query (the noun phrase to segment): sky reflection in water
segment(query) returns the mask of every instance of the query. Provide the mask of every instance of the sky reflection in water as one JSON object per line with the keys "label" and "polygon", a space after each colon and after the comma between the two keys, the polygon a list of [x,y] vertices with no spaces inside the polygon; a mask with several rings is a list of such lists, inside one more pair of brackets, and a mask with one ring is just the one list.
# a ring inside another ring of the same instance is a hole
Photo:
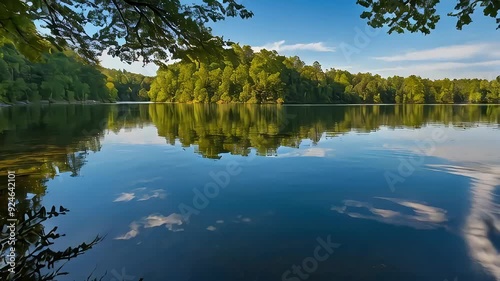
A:
{"label": "sky reflection in water", "polygon": [[[316,238],[329,236],[341,246],[310,275],[310,280],[446,280],[500,280],[500,154],[499,107],[495,106],[482,107],[450,106],[377,106],[283,107],[156,105],[152,104],[45,109],[29,114],[24,124],[9,128],[14,122],[6,111],[0,111],[0,119],[8,124],[2,134],[2,166],[15,166],[36,183],[29,192],[41,196],[43,205],[63,205],[71,210],[69,215],[49,222],[68,235],[60,241],[60,247],[87,240],[97,234],[107,234],[106,240],[84,255],[66,265],[70,280],[83,280],[96,267],[96,275],[114,270],[147,280],[211,280],[281,280],[282,273],[310,256],[317,244]],[[242,172],[229,177],[229,183],[196,214],[186,216],[179,204],[194,207],[195,189],[202,193],[205,184],[217,182],[211,174],[223,172],[234,162]],[[402,160],[423,157],[422,163],[413,166],[414,170],[391,190],[383,174],[389,170],[397,174]],[[414,143],[428,139],[436,128],[441,129],[448,138],[425,152]],[[86,123],[67,125],[72,115],[87,116]],[[37,164],[46,170],[30,170],[28,166]],[[35,153],[30,147],[34,142],[38,145]],[[24,155],[31,155],[32,161],[24,161]],[[109,273],[104,280],[112,280]]]}

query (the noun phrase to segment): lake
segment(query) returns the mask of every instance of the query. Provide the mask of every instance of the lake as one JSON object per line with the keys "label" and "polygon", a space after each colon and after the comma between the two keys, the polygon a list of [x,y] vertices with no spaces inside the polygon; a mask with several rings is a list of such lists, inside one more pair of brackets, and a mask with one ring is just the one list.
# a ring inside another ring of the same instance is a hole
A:
{"label": "lake", "polygon": [[[70,260],[62,269],[70,274],[57,280],[85,280],[89,275],[106,280],[164,280],[177,281],[290,280],[363,280],[500,281],[500,105],[341,105],[337,106],[287,105],[102,104],[98,105],[36,105],[0,108],[0,179],[4,188],[8,170],[16,172],[17,217],[42,207],[63,206],[71,211],[38,224],[33,238],[58,226],[57,233],[66,235],[55,239],[51,248],[57,250],[91,241],[98,235],[105,238],[80,256]],[[7,192],[3,189],[0,197],[2,206],[7,206]],[[2,207],[0,214],[6,225],[7,207]]]}

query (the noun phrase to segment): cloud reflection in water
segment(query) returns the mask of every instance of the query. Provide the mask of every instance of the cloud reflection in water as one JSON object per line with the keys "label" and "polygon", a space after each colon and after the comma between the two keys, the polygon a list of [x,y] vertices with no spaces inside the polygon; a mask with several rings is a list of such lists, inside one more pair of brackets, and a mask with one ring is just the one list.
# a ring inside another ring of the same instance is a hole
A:
{"label": "cloud reflection in water", "polygon": [[166,190],[161,189],[151,190],[153,191],[146,192],[147,188],[142,187],[144,188],[139,188],[135,189],[131,192],[125,192],[120,194],[113,202],[128,202],[138,197],[137,201],[144,201],[155,198],[162,199],[164,199],[167,195],[165,191]]}
{"label": "cloud reflection in water", "polygon": [[160,214],[152,214],[138,221],[135,221],[130,224],[130,230],[124,234],[114,238],[116,240],[128,240],[134,238],[139,234],[139,230],[141,226],[144,228],[150,228],[159,227],[165,225],[167,229],[173,232],[177,232],[184,231],[184,229],[179,227],[179,226],[183,225],[185,221],[181,214],[173,213],[168,216],[164,216]]}
{"label": "cloud reflection in water", "polygon": [[470,212],[466,219],[463,231],[464,236],[472,257],[496,278],[500,281],[500,252],[491,239],[494,236],[499,237],[500,231],[500,205],[498,197],[495,193],[500,188],[500,166],[483,164],[475,167],[448,166],[442,165],[432,165],[431,167],[439,171],[444,171],[456,175],[467,177],[471,179],[471,203]]}
{"label": "cloud reflection in water", "polygon": [[[341,214],[345,214],[353,218],[368,219],[388,224],[406,226],[418,229],[433,229],[443,225],[443,223],[447,221],[446,211],[440,208],[429,206],[422,203],[393,198],[375,197],[377,199],[389,201],[409,209],[413,214],[406,214],[394,210],[377,208],[372,205],[371,203],[352,200],[345,200],[343,206],[332,206],[331,210],[335,211]],[[356,212],[353,208],[358,208],[365,209],[371,214],[364,214]]]}

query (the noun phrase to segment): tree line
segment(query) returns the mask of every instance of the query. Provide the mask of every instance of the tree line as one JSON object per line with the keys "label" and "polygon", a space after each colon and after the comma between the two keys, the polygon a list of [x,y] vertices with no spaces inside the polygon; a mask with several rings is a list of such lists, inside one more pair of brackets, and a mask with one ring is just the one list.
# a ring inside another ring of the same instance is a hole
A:
{"label": "tree line", "polygon": [[231,49],[224,49],[218,54],[208,54],[202,59],[183,60],[160,68],[156,77],[147,77],[122,70],[108,69],[86,63],[71,51],[57,52],[45,55],[42,61],[30,61],[18,52],[13,45],[5,44],[0,50],[0,103],[14,103],[20,101],[36,102],[41,100],[74,102],[92,100],[104,102],[125,101],[140,101],[194,103],[390,103],[500,103],[500,76],[493,80],[477,79],[453,79],[429,80],[414,75],[407,77],[394,76],[386,78],[368,73],[351,73],[345,70],[331,69],[324,71],[319,62],[307,65],[298,56],[288,57],[280,55],[275,51],[262,50],[255,53],[250,46],[232,45]]}
{"label": "tree line", "polygon": [[334,69],[323,70],[319,61],[307,66],[298,56],[288,57],[280,55],[275,51],[262,50],[255,53],[250,46],[233,45],[231,49],[225,50],[223,57],[202,60],[182,61],[161,68],[152,83],[148,95],[153,102],[207,103],[230,103],[234,102],[255,103],[422,103],[498,103],[500,95],[500,76],[491,81],[483,79],[453,79],[429,80],[414,75],[407,77],[394,76],[386,78],[368,73],[360,73],[354,74],[344,70]]}
{"label": "tree line", "polygon": [[147,93],[151,78],[119,70],[106,69],[93,66],[84,62],[74,53],[70,51],[58,52],[51,54],[45,54],[42,60],[36,61],[29,60],[18,52],[12,44],[5,44],[0,49],[0,103],[13,103],[21,101],[36,102],[41,100],[74,102],[91,100],[103,102],[112,102],[121,100],[134,101],[147,99]]}

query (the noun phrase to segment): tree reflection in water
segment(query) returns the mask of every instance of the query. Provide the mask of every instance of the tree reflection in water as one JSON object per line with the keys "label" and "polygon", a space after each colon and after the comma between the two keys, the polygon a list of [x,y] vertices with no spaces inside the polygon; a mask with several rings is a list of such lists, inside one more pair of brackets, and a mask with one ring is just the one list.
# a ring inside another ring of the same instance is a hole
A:
{"label": "tree reflection in water", "polygon": [[[66,214],[67,210],[63,208],[47,210],[40,205],[47,188],[46,183],[62,173],[78,176],[89,154],[99,152],[105,134],[117,133],[121,130],[146,126],[155,126],[159,136],[164,137],[167,144],[187,146],[195,146],[195,151],[205,158],[219,159],[224,152],[247,157],[253,147],[260,156],[276,155],[279,147],[298,147],[303,139],[310,139],[313,144],[319,142],[323,136],[332,137],[351,132],[370,132],[382,128],[416,128],[435,123],[466,128],[475,126],[478,122],[498,126],[500,119],[500,107],[493,105],[484,106],[476,105],[465,106],[449,105],[427,106],[423,105],[329,106],[230,105],[180,104],[131,104],[127,105],[64,105],[13,107],[0,109],[0,182],[7,182],[7,169],[16,171],[16,191],[18,228],[17,257],[16,280],[51,280],[65,272],[61,267],[66,262],[84,253],[102,240],[102,235],[63,251],[51,250],[61,235],[56,232],[57,226],[46,232],[44,222],[53,217]],[[0,205],[7,206],[7,188],[0,190]],[[7,208],[0,208],[0,217],[5,230],[7,223]],[[5,263],[1,265],[1,280],[7,280],[8,267]],[[2,234],[2,255],[8,250],[4,234]]]}
{"label": "tree reflection in water", "polygon": [[[9,245],[9,232],[3,233],[0,242],[2,246],[1,252],[4,260],[0,269],[0,279],[5,280],[54,280],[58,276],[69,274],[63,271],[64,261],[68,261],[84,253],[101,241],[103,237],[97,236],[88,243],[82,243],[76,246],[67,248],[63,251],[56,251],[51,248],[57,238],[65,235],[57,233],[57,226],[53,227],[50,231],[46,232],[43,222],[53,217],[66,214],[69,210],[61,206],[58,211],[54,205],[49,212],[45,207],[35,210],[28,209],[17,217],[21,219],[17,224],[15,245]],[[6,259],[11,247],[15,247],[16,259],[14,265],[14,274],[9,271],[12,266]]]}

